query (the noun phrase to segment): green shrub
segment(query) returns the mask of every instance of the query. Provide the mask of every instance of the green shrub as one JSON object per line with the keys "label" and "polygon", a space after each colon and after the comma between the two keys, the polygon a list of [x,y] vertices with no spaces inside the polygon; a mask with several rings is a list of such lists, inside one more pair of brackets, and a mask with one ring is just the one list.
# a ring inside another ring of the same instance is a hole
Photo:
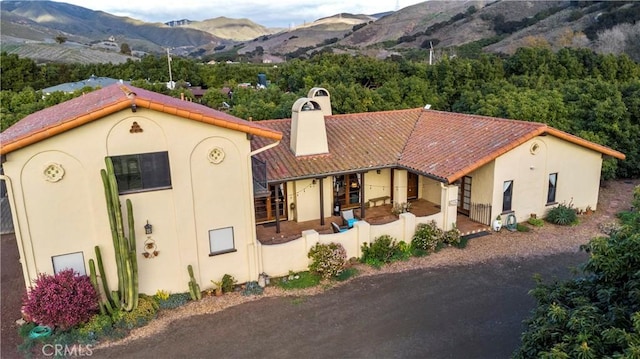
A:
{"label": "green shrub", "polygon": [[237,281],[232,275],[228,274],[224,274],[222,278],[222,289],[223,293],[226,293],[233,292],[235,286],[237,282]]}
{"label": "green shrub", "polygon": [[353,267],[349,267],[349,268],[344,269],[340,274],[336,276],[336,280],[340,281],[344,281],[348,279],[357,275],[358,274],[358,270],[357,269]]}
{"label": "green shrub", "polygon": [[251,281],[246,283],[245,287],[242,293],[243,296],[262,295],[264,290],[258,283],[257,281]]}
{"label": "green shrub", "polygon": [[113,322],[112,317],[108,315],[99,314],[94,316],[86,323],[85,323],[78,328],[78,332],[81,336],[87,340],[92,341],[110,337],[114,330],[113,326]]}
{"label": "green shrub", "polygon": [[527,226],[523,224],[519,223],[517,223],[516,228],[517,231],[520,232],[529,232],[530,230],[531,229]]}
{"label": "green shrub", "polygon": [[442,243],[449,245],[458,247],[460,245],[461,239],[461,233],[459,229],[454,224],[452,229],[447,231],[444,231],[442,235]]}
{"label": "green shrub", "polygon": [[152,297],[141,294],[138,300],[138,306],[133,310],[128,312],[124,311],[117,311],[112,314],[112,318],[115,326],[120,328],[131,329],[145,325],[155,318],[159,307],[158,302]]}
{"label": "green shrub", "polygon": [[283,277],[278,280],[272,281],[277,286],[281,288],[286,290],[295,289],[302,289],[316,286],[320,283],[321,279],[319,275],[307,271],[305,272],[295,273],[291,272],[288,276]]}
{"label": "green shrub", "polygon": [[190,299],[190,293],[177,293],[175,294],[169,294],[167,299],[162,299],[156,295],[156,300],[160,309],[173,309],[185,305]]}
{"label": "green shrub", "polygon": [[308,254],[308,258],[312,259],[312,263],[309,266],[309,270],[319,275],[324,279],[327,279],[339,275],[344,269],[346,263],[347,257],[346,251],[340,243],[333,243],[325,244],[316,243],[310,250]]}
{"label": "green shrub", "polygon": [[438,227],[436,221],[432,221],[429,223],[422,223],[418,225],[412,238],[410,247],[414,255],[420,256],[435,252],[442,242],[443,231]]}
{"label": "green shrub", "polygon": [[397,243],[390,235],[383,235],[373,240],[373,243],[364,243],[361,248],[362,252],[361,262],[368,264],[377,268],[384,264],[407,257],[406,244]]}
{"label": "green shrub", "polygon": [[553,208],[549,210],[546,216],[546,220],[551,223],[559,225],[571,225],[577,223],[577,214],[575,210],[570,203],[569,205],[563,204],[559,204],[558,206]]}
{"label": "green shrub", "polygon": [[536,227],[542,227],[544,224],[544,220],[536,218],[531,217],[528,219],[528,223]]}

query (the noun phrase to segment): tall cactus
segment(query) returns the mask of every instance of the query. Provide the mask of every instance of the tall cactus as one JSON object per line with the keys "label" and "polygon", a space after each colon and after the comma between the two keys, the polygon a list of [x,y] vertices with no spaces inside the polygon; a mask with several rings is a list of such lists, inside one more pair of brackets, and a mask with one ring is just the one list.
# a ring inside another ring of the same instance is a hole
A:
{"label": "tall cactus", "polygon": [[189,276],[190,276],[190,280],[188,284],[189,286],[190,293],[192,300],[196,301],[201,299],[202,293],[201,293],[199,285],[196,280],[194,276],[192,265],[188,265],[187,267]]}
{"label": "tall cactus", "polygon": [[[104,187],[105,196],[115,255],[118,279],[118,292],[112,292],[110,300],[118,307],[126,311],[130,311],[136,308],[138,303],[138,274],[136,252],[136,243],[134,222],[132,206],[130,199],[126,199],[128,225],[129,229],[128,238],[125,234],[120,200],[113,165],[110,157],[105,158],[106,169],[100,171]],[[108,289],[102,268],[101,275],[103,278],[103,285],[109,299]],[[98,260],[98,266],[100,271],[102,262],[98,247],[96,253]]]}

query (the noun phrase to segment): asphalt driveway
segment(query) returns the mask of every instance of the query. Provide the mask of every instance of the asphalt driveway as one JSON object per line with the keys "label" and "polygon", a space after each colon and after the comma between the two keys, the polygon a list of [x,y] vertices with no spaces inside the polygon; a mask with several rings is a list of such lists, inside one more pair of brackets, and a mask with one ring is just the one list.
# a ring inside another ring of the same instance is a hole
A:
{"label": "asphalt driveway", "polygon": [[516,260],[500,260],[469,266],[456,266],[358,278],[348,284],[316,296],[268,298],[246,303],[214,314],[192,317],[175,323],[165,332],[121,346],[93,351],[93,358],[384,358],[491,358],[509,358],[520,342],[520,335],[524,328],[522,323],[536,303],[527,293],[534,287],[533,275],[539,273],[548,281],[572,276],[571,268],[587,260],[585,253],[565,253],[550,256]]}

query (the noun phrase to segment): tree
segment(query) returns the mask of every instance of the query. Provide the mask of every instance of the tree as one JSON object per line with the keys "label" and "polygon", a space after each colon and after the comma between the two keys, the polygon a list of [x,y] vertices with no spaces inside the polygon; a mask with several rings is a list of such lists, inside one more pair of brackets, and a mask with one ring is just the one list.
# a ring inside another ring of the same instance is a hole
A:
{"label": "tree", "polygon": [[526,320],[527,330],[523,333],[521,346],[514,355],[515,359],[526,358],[638,358],[640,354],[640,185],[634,189],[633,198],[634,209],[618,214],[622,224],[610,230],[608,237],[597,237],[581,248],[589,254],[589,259],[582,267],[583,272],[582,276],[568,281],[545,284],[538,278],[536,288],[531,291],[538,303],[530,318]]}
{"label": "tree", "polygon": [[61,34],[60,34],[55,37],[55,41],[59,44],[62,44],[66,42],[67,41],[67,37]]}
{"label": "tree", "polygon": [[120,53],[127,55],[131,55],[131,50],[128,44],[126,43],[122,43],[120,47]]}

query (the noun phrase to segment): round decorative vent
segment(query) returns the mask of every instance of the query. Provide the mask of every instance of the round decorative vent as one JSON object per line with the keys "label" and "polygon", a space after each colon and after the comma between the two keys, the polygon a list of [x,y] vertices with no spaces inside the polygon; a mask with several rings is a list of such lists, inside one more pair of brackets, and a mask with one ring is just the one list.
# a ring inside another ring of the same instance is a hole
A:
{"label": "round decorative vent", "polygon": [[211,149],[208,154],[208,159],[211,163],[215,164],[219,164],[220,163],[224,160],[225,156],[225,155],[224,151],[220,148],[218,147],[214,147],[216,148]]}
{"label": "round decorative vent", "polygon": [[536,142],[535,142],[531,145],[530,149],[530,153],[534,155],[535,155],[539,152],[540,148],[540,145]]}
{"label": "round decorative vent", "polygon": [[56,182],[60,181],[63,177],[65,172],[61,165],[56,163],[49,163],[45,168],[43,172],[45,179],[46,180],[50,182]]}

